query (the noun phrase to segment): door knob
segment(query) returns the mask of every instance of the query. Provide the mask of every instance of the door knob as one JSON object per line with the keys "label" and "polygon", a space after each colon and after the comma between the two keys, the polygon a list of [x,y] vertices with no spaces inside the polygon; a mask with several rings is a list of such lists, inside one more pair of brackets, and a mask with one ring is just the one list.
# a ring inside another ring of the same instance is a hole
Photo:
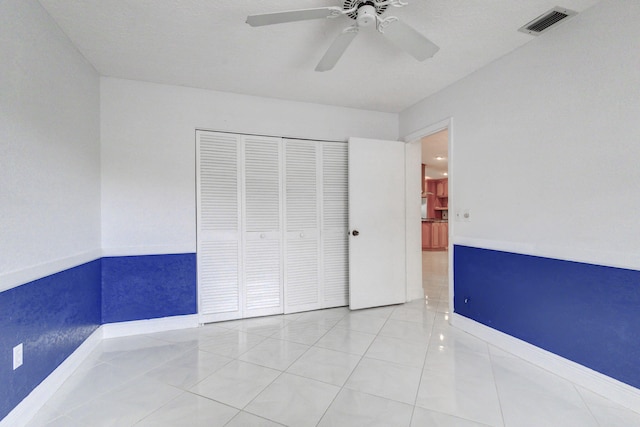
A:
{"label": "door knob", "polygon": [[352,234],[354,237],[359,235],[359,231],[358,230],[354,230],[353,229]]}

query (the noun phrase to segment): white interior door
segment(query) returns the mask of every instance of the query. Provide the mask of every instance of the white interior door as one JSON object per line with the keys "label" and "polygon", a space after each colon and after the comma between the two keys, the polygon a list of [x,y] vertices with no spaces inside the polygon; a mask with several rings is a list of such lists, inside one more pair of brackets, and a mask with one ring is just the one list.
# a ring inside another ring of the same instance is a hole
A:
{"label": "white interior door", "polygon": [[406,301],[405,211],[405,151],[404,142],[350,138],[348,146],[349,182],[349,226],[350,230],[349,249],[349,309],[357,309],[402,303]]}

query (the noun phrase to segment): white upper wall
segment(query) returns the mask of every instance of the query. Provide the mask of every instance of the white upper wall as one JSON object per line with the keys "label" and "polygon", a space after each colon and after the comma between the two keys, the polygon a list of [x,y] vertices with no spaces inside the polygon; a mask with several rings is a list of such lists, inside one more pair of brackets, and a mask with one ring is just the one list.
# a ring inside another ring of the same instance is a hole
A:
{"label": "white upper wall", "polygon": [[196,252],[196,214],[195,129],[203,129],[327,140],[346,140],[351,136],[356,136],[398,140],[398,115],[264,98],[111,78],[101,78],[102,225],[102,241],[105,255],[115,255]]}
{"label": "white upper wall", "polygon": [[0,283],[0,291],[70,267],[100,255],[99,76],[73,46],[36,0],[3,0],[0,4]]}
{"label": "white upper wall", "polygon": [[452,210],[470,209],[471,222],[454,222],[454,242],[552,257],[640,269],[640,195],[640,25],[640,3],[635,0],[605,0],[517,50],[401,113],[400,132],[403,137],[448,117],[453,117],[452,137],[450,199]]}

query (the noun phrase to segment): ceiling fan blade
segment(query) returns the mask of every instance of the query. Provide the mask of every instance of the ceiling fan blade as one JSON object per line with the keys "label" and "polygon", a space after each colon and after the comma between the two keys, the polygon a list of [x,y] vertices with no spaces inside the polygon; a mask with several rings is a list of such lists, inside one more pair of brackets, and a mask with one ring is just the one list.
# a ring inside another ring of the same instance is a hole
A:
{"label": "ceiling fan blade", "polygon": [[338,7],[326,7],[322,8],[304,9],[280,12],[248,16],[246,23],[252,26],[260,26],[299,21],[335,17],[342,15],[343,11]]}
{"label": "ceiling fan blade", "polygon": [[381,22],[381,33],[401,49],[405,51],[418,60],[423,61],[433,56],[439,51],[439,47],[425,37],[412,27],[406,24],[394,17],[391,17]]}
{"label": "ceiling fan blade", "polygon": [[314,71],[327,71],[332,69],[336,64],[358,33],[358,26],[351,26],[343,30],[341,34],[336,38],[320,61]]}

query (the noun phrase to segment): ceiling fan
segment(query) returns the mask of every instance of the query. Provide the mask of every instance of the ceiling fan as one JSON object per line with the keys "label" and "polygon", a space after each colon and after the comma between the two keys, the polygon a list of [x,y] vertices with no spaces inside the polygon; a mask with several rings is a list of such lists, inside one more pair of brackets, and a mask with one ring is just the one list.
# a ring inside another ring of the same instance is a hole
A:
{"label": "ceiling fan", "polygon": [[346,16],[356,22],[344,29],[334,41],[316,67],[315,71],[327,71],[333,68],[361,29],[375,25],[376,29],[398,47],[420,61],[431,58],[440,48],[413,28],[393,16],[381,17],[389,6],[398,7],[405,7],[408,3],[402,0],[345,0],[343,7],[327,7],[295,10],[248,16],[246,23],[254,27],[298,21],[327,18],[329,19]]}

